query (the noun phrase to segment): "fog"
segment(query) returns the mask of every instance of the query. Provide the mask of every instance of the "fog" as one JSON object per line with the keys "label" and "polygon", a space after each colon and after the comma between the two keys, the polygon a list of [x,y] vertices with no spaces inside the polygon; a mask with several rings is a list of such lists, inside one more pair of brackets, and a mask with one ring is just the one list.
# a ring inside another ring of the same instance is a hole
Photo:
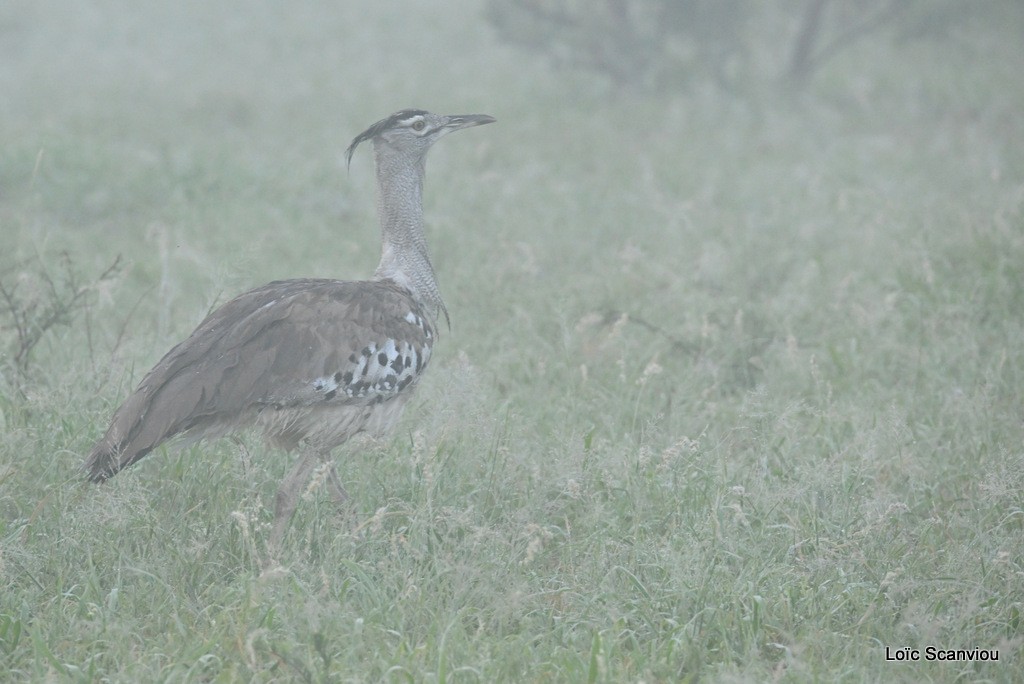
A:
{"label": "fog", "polygon": [[[172,2],[5,0],[0,6],[0,660],[15,680],[232,681],[347,680],[603,681],[909,679],[1014,681],[1020,630],[1024,346],[1024,5],[1016,1],[738,0],[537,0]],[[402,108],[495,116],[496,123],[450,136],[431,150],[423,198],[428,243],[452,326],[441,326],[432,364],[392,439],[334,451],[353,509],[339,514],[313,479],[281,554],[270,563],[266,539],[274,492],[289,458],[248,435],[153,454],[101,488],[81,482],[80,464],[132,387],[216,305],[277,278],[368,279],[380,257],[372,152],[361,146],[347,168],[344,149],[372,123]],[[885,647],[998,650],[999,663],[886,663]]]}

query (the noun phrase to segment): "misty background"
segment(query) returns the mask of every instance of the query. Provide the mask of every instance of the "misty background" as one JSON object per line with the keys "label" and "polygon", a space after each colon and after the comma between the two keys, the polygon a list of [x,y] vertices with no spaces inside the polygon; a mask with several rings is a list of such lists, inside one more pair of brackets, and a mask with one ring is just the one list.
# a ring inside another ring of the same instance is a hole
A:
{"label": "misty background", "polygon": [[[1024,442],[1024,4],[1011,0],[674,0],[533,0],[176,2],[6,0],[0,7],[0,607],[0,666],[22,679],[208,680],[369,679],[517,681],[832,680],[919,679],[923,665],[885,665],[882,645],[1001,648],[1000,664],[928,664],[929,679],[1013,681],[1022,625]],[[449,138],[430,153],[424,199],[430,252],[453,324],[393,441],[334,454],[358,513],[355,533],[316,491],[299,508],[284,571],[270,573],[260,560],[270,497],[287,465],[281,455],[245,438],[155,454],[101,490],[83,487],[76,470],[112,412],[147,370],[219,303],[270,280],[295,277],[368,278],[379,258],[371,153],[361,147],[347,170],[342,155],[353,137],[380,118],[402,108],[494,115],[498,124]]]}

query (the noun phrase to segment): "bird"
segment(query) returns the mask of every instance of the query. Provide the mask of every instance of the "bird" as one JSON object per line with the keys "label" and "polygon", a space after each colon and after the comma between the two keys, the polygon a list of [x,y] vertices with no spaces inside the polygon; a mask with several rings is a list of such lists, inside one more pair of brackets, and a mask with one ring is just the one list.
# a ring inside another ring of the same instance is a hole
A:
{"label": "bird", "polygon": [[326,464],[328,489],[338,505],[348,500],[330,452],[360,432],[382,437],[395,425],[430,361],[441,315],[450,329],[449,314],[441,297],[424,234],[422,199],[427,151],[451,132],[495,122],[488,114],[440,115],[417,109],[403,109],[375,123],[354,138],[344,154],[348,167],[359,144],[370,141],[374,149],[378,213],[382,239],[381,259],[369,280],[299,279],[275,281],[239,295],[211,312],[186,339],[175,346],[152,368],[114,414],[108,428],[82,464],[87,480],[101,484],[171,439],[186,444],[256,427],[270,445],[298,455],[276,492],[269,546],[279,548],[303,489],[319,463]]}

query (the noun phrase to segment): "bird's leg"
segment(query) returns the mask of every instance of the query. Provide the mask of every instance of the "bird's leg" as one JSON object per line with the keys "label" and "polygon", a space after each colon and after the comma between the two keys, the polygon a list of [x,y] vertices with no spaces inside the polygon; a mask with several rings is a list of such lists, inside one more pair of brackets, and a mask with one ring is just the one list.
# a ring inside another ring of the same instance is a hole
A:
{"label": "bird's leg", "polygon": [[273,553],[279,549],[285,532],[300,498],[303,487],[307,484],[311,474],[317,463],[318,455],[315,451],[304,449],[299,459],[285,477],[280,486],[275,498],[275,515],[270,537],[270,547]]}
{"label": "bird's leg", "polygon": [[329,464],[328,477],[328,483],[331,496],[337,506],[341,507],[345,505],[349,498],[348,494],[340,480],[333,462]]}

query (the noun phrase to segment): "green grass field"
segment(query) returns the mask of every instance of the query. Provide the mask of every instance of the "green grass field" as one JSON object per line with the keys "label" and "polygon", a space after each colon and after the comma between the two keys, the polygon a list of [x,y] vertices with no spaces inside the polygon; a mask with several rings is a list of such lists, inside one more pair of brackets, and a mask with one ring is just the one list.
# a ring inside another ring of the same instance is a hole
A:
{"label": "green grass field", "polygon": [[[964,23],[945,41],[863,42],[835,57],[800,97],[766,85],[747,98],[704,87],[673,93],[619,91],[595,74],[564,69],[494,39],[478,2],[276,3],[240,6],[187,1],[144,11],[125,1],[8,0],[0,11],[0,274],[23,307],[45,307],[70,270],[89,285],[120,255],[121,267],[90,289],[68,322],[46,330],[21,376],[15,371],[18,342],[10,317],[0,319],[0,681],[235,682],[1020,681],[1024,674],[1024,162],[1024,12],[1008,2],[1001,20]],[[430,154],[425,203],[431,251],[453,322],[394,439],[337,450],[339,471],[356,504],[355,521],[339,515],[315,485],[299,508],[276,569],[264,564],[272,497],[289,461],[251,436],[156,452],[102,488],[82,483],[77,468],[115,409],[145,372],[215,305],[248,288],[283,277],[367,278],[379,259],[371,155],[361,148],[347,174],[341,154],[352,137],[378,118],[410,105],[447,113],[487,112],[499,123],[452,136]],[[885,651],[927,647],[998,650],[996,663],[886,662]]]}

